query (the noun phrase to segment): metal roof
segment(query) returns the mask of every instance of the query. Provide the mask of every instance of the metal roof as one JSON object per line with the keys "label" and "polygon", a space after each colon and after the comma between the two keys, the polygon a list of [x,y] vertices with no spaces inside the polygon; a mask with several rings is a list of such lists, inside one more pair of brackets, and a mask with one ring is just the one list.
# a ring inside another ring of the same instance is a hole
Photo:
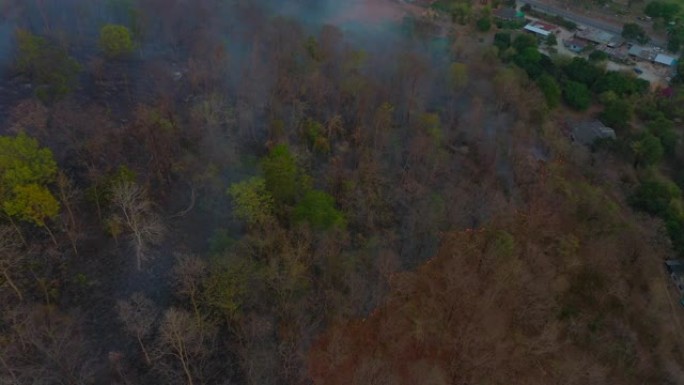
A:
{"label": "metal roof", "polygon": [[633,45],[629,50],[629,55],[635,56],[644,59],[648,60],[652,60],[653,56],[653,52],[650,48],[642,47],[644,46]]}
{"label": "metal roof", "polygon": [[538,27],[538,26],[531,24],[529,24],[524,27],[525,31],[526,30],[546,37],[547,36],[551,34],[551,32]]}
{"label": "metal roof", "polygon": [[684,272],[684,261],[680,260],[668,260],[664,262],[666,266],[670,272],[679,274],[683,272]]}
{"label": "metal roof", "polygon": [[608,44],[612,42],[616,42],[616,36],[608,32],[596,29],[590,29],[588,28],[584,30],[576,32],[575,36],[595,43],[602,44]]}
{"label": "metal roof", "polygon": [[655,62],[669,66],[671,66],[675,64],[676,60],[675,58],[664,54],[657,54],[654,60]]}

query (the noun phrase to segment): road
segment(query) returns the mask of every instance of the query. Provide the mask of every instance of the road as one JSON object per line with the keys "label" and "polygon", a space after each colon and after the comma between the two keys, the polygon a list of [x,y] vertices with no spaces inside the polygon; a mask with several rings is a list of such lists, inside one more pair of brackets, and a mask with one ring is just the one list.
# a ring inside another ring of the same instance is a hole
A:
{"label": "road", "polygon": [[[622,31],[622,26],[618,24],[613,23],[600,19],[586,16],[559,7],[546,4],[542,1],[536,0],[520,0],[519,3],[523,5],[528,4],[537,9],[543,12],[564,17],[569,20],[588,27],[599,29],[620,35]],[[659,46],[663,47],[666,46],[666,42],[662,39],[651,36],[652,42]]]}

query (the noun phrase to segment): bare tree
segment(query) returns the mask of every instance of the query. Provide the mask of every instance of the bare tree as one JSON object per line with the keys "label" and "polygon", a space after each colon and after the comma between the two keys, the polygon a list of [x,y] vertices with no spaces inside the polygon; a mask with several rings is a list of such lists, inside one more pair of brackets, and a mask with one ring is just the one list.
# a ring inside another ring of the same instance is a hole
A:
{"label": "bare tree", "polygon": [[0,226],[0,271],[5,281],[17,295],[21,302],[23,298],[22,292],[12,278],[12,277],[16,270],[22,263],[24,255],[18,250],[21,246],[21,241],[16,231],[9,226]]}
{"label": "bare tree", "polygon": [[176,289],[176,294],[181,297],[190,301],[198,325],[202,323],[202,317],[199,308],[199,302],[201,294],[201,285],[207,274],[207,264],[201,259],[195,256],[184,254],[180,254],[176,256],[176,262],[172,274]]}
{"label": "bare tree", "polygon": [[137,265],[137,269],[141,270],[143,262],[150,259],[149,249],[151,245],[157,244],[162,240],[165,229],[160,217],[154,211],[152,202],[148,197],[146,192],[142,187],[135,183],[127,182],[123,182],[114,186],[112,190],[112,202],[120,211],[120,215],[114,215],[112,219],[115,223],[121,223],[130,231],[133,245],[135,252]]}
{"label": "bare tree", "polygon": [[76,317],[60,312],[53,306],[37,305],[25,305],[3,312],[2,317],[3,324],[6,328],[0,341],[0,383],[9,385],[32,384],[69,384],[78,385],[92,383],[94,373],[93,360],[88,355],[88,349]]}
{"label": "bare tree", "polygon": [[147,364],[150,365],[152,361],[148,350],[145,346],[144,341],[151,333],[155,322],[158,316],[159,311],[153,302],[142,294],[138,292],[133,294],[129,299],[125,301],[121,300],[117,302],[117,310],[120,321],[123,323],[126,330],[129,334],[135,337],[143,353]]}
{"label": "bare tree", "polygon": [[73,250],[76,255],[78,254],[76,243],[80,234],[74,214],[73,207],[79,196],[79,191],[74,186],[70,179],[62,172],[58,172],[57,183],[59,191],[59,198],[61,203],[66,210],[67,218],[62,219],[65,231],[70,241]]}
{"label": "bare tree", "polygon": [[196,323],[191,313],[177,308],[166,309],[159,331],[159,353],[161,358],[172,357],[176,363],[180,365],[188,385],[194,385],[197,379],[201,377],[203,367],[206,363],[206,359],[211,355],[216,333],[216,328],[204,323],[200,325]]}

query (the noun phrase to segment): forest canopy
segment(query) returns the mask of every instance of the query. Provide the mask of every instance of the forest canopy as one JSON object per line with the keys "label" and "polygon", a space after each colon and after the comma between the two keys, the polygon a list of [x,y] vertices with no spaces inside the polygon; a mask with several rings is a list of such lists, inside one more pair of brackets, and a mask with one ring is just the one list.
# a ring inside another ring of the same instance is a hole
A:
{"label": "forest canopy", "polygon": [[[229,0],[166,1],[162,0],[7,0],[0,7],[8,44],[0,44],[0,141],[0,384],[39,384],[262,384],[670,384],[682,378],[681,296],[663,269],[663,262],[684,254],[684,149],[681,139],[684,90],[676,78],[666,90],[627,72],[610,71],[602,55],[570,58],[555,54],[563,43],[520,32],[518,25],[496,19],[497,8],[470,0],[415,2],[383,0]],[[615,133],[584,142],[582,127]],[[650,13],[661,15],[660,5],[647,4]]]}

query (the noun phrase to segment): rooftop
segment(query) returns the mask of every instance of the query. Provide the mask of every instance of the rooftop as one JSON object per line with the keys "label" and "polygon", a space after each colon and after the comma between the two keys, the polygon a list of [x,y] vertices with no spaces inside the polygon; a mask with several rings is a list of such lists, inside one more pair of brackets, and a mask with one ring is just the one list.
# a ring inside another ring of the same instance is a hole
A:
{"label": "rooftop", "polygon": [[588,45],[588,42],[579,39],[573,38],[572,39],[566,40],[563,43],[567,46],[572,46],[584,48],[585,47]]}
{"label": "rooftop", "polygon": [[637,57],[646,60],[653,60],[654,56],[655,55],[650,47],[646,47],[635,45],[633,45],[629,50],[629,55]]}
{"label": "rooftop", "polygon": [[528,24],[523,28],[526,30],[544,36],[548,36],[553,31],[558,29],[559,27],[552,24],[544,23],[537,21],[535,21]]}
{"label": "rooftop", "polygon": [[587,121],[576,123],[572,126],[572,139],[586,145],[591,145],[597,140],[610,138],[615,139],[616,136],[614,130],[606,126],[601,122],[597,120]]}
{"label": "rooftop", "polygon": [[658,53],[660,54],[657,54],[654,60],[655,62],[669,66],[672,66],[676,64],[676,58],[663,54]]}
{"label": "rooftop", "polygon": [[684,266],[684,260],[680,259],[671,259],[665,261],[665,264],[670,267],[675,266]]}
{"label": "rooftop", "polygon": [[539,21],[534,21],[536,22],[530,23],[537,27],[547,31],[552,31],[557,30],[560,28],[557,26],[552,24]]}
{"label": "rooftop", "polygon": [[592,42],[599,44],[613,45],[617,45],[621,44],[622,40],[617,36],[611,33],[605,31],[589,28],[584,29],[586,30],[577,31],[575,35],[576,37]]}

